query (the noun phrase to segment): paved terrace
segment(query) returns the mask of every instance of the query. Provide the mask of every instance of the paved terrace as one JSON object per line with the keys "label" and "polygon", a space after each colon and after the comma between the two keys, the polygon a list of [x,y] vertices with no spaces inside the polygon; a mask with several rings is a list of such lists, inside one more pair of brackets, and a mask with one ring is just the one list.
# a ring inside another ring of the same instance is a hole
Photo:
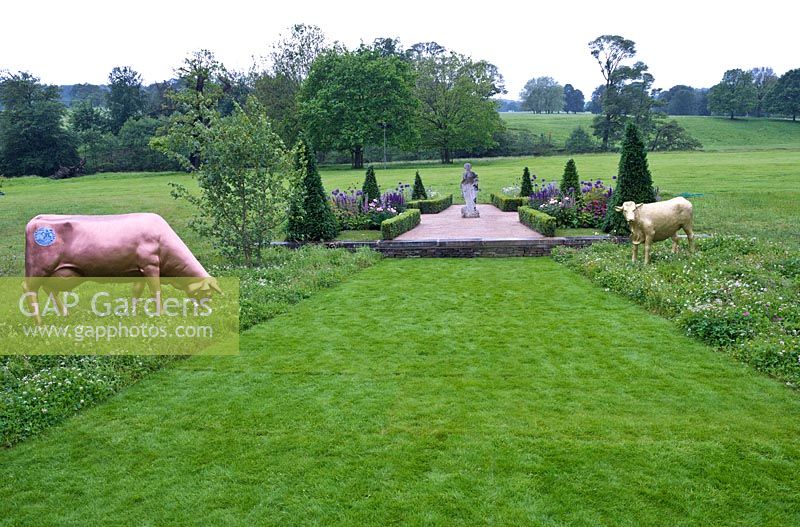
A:
{"label": "paved terrace", "polygon": [[503,212],[492,205],[486,204],[478,204],[480,218],[461,218],[461,210],[462,204],[452,206],[438,214],[423,214],[419,226],[397,237],[394,241],[451,240],[532,240],[544,238],[544,236],[519,222],[518,212]]}

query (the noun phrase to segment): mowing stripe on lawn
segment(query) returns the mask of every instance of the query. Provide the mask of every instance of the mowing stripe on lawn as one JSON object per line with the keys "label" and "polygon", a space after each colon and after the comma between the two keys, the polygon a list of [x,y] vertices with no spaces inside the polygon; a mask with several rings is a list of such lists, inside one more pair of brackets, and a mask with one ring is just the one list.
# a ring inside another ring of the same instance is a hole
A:
{"label": "mowing stripe on lawn", "polygon": [[600,289],[548,259],[386,260],[243,335],[240,357],[192,358],[146,379],[111,400],[26,443],[0,453],[0,525],[170,524],[353,525],[373,524],[706,525],[712,524],[787,525],[800,522],[800,482],[795,478],[800,460],[800,400],[794,392],[681,335],[674,325]]}

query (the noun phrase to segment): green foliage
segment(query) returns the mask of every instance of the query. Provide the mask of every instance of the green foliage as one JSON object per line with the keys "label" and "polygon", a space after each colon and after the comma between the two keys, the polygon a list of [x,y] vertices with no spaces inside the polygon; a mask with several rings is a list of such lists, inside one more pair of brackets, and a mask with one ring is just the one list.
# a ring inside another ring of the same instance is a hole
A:
{"label": "green foliage", "polygon": [[406,203],[407,208],[419,209],[422,214],[436,214],[445,210],[453,204],[453,194],[447,194],[449,195],[429,199],[419,200],[413,200]]}
{"label": "green foliage", "polygon": [[175,107],[175,111],[169,116],[168,124],[162,128],[160,135],[153,138],[151,144],[155,149],[177,160],[186,170],[197,170],[203,161],[204,154],[203,149],[210,126],[219,119],[218,104],[223,95],[222,88],[219,81],[224,71],[223,65],[217,61],[212,52],[202,49],[186,58],[183,65],[177,70],[183,88],[177,91],[169,92],[167,96]]}
{"label": "green foliage", "polygon": [[571,154],[580,153],[587,153],[595,151],[596,147],[590,135],[580,126],[577,126],[571,133],[565,143],[565,148],[566,152]]}
{"label": "green foliage", "polygon": [[537,210],[529,206],[519,206],[517,210],[520,222],[532,229],[547,237],[551,237],[555,236],[557,224],[557,219],[543,212]]}
{"label": "green foliage", "polygon": [[300,118],[309,141],[316,150],[343,150],[352,152],[352,168],[362,168],[365,146],[377,144],[384,139],[384,124],[388,140],[394,143],[407,143],[413,133],[412,120],[416,110],[416,100],[412,94],[413,80],[409,63],[396,56],[383,56],[364,47],[354,52],[339,50],[330,50],[319,55],[313,63],[308,77],[302,84],[299,95]]}
{"label": "green foliage", "polygon": [[334,239],[338,233],[337,221],[333,214],[332,210],[313,156],[309,151],[306,143],[301,139],[297,144],[293,153],[293,167],[296,172],[293,191],[294,196],[290,203],[288,216],[287,239],[294,241],[325,241]]}
{"label": "green foliage", "polygon": [[407,209],[407,210],[391,218],[382,221],[381,226],[381,237],[385,240],[391,240],[419,225],[421,220],[421,213],[419,209]]}
{"label": "green foliage", "polygon": [[490,201],[495,207],[504,212],[510,212],[517,211],[518,207],[526,204],[530,201],[528,197],[515,197],[492,193],[490,195]]}
{"label": "green foliage", "polygon": [[784,243],[732,236],[716,236],[697,240],[697,252],[693,255],[684,250],[677,254],[671,253],[669,242],[653,244],[653,264],[646,266],[630,264],[630,245],[601,244],[579,251],[554,251],[556,259],[588,277],[599,285],[631,299],[660,315],[674,319],[687,334],[718,348],[761,371],[796,385],[800,382],[800,338],[796,335],[800,325],[800,300],[797,285],[790,276],[797,274],[796,262],[800,261],[797,250],[787,250]]}
{"label": "green foliage", "polygon": [[411,200],[427,200],[428,198],[427,193],[420,176],[419,171],[416,171],[414,183],[412,193]]}
{"label": "green foliage", "polygon": [[611,232],[620,234],[629,232],[629,228],[622,214],[615,211],[614,207],[620,206],[627,201],[632,201],[636,203],[650,203],[655,201],[655,191],[653,187],[652,178],[649,170],[646,151],[637,129],[632,123],[627,125],[618,168],[617,184],[608,207],[605,221],[602,227],[605,232]]}
{"label": "green foliage", "polygon": [[794,122],[799,114],[800,116],[800,68],[796,68],[788,71],[777,80],[766,96],[766,101],[770,111],[781,115],[790,116]]}
{"label": "green foliage", "polygon": [[494,134],[504,129],[496,108],[496,102],[490,97],[503,91],[503,79],[495,66],[485,61],[474,61],[468,57],[447,51],[436,43],[422,43],[414,46],[407,52],[416,73],[415,95],[420,102],[417,123],[421,147],[438,149],[442,163],[451,164],[454,150],[481,147],[489,148],[496,144]]}
{"label": "green foliage", "polygon": [[146,100],[142,85],[141,75],[130,67],[114,67],[109,75],[109,91],[107,95],[107,105],[109,112],[110,129],[115,135],[119,132],[125,122],[131,118],[139,116],[145,108]]}
{"label": "green foliage", "polygon": [[369,166],[366,172],[365,179],[362,185],[362,191],[363,199],[368,203],[380,198],[380,190],[376,178],[374,168]]}
{"label": "green foliage", "polygon": [[55,86],[47,86],[40,84],[39,79],[25,72],[15,74],[0,75],[0,105],[4,108],[0,112],[0,174],[9,177],[28,175],[50,176],[61,166],[72,166],[78,163],[75,137],[62,126],[65,108],[60,101],[59,89]]}
{"label": "green foliage", "polygon": [[666,151],[693,150],[702,148],[702,143],[691,135],[675,119],[667,121],[665,117],[660,119],[653,119],[654,125],[649,140],[649,147],[651,151]]}
{"label": "green foliage", "polygon": [[581,187],[576,165],[573,159],[569,159],[565,165],[563,175],[560,184],[560,189],[563,195],[574,195],[576,199],[580,197],[581,191],[580,193]]}
{"label": "green foliage", "polygon": [[269,244],[284,220],[289,190],[287,153],[280,139],[273,131],[260,106],[253,100],[248,113],[237,106],[231,116],[214,120],[206,130],[200,148],[205,157],[198,176],[199,196],[192,194],[182,185],[174,184],[173,197],[186,199],[198,210],[190,225],[195,231],[214,240],[215,247],[230,261],[252,265],[258,262],[262,252]]}
{"label": "green foliage", "polygon": [[519,196],[525,198],[529,197],[533,192],[533,187],[530,173],[529,169],[526,165],[523,170],[522,181],[520,187],[520,192]]}
{"label": "green foliage", "polygon": [[559,84],[551,77],[546,77],[533,78],[528,80],[520,94],[521,106],[523,110],[530,111],[536,113],[556,113],[563,110],[565,103],[565,98],[564,87]]}
{"label": "green foliage", "polygon": [[709,107],[712,112],[719,115],[727,115],[732,119],[737,115],[746,115],[756,105],[756,92],[751,73],[738,69],[733,69],[725,72],[721,82],[709,89]]}
{"label": "green foliage", "polygon": [[566,84],[563,91],[564,99],[564,105],[563,110],[566,112],[572,112],[574,113],[583,112],[585,104],[584,95],[582,91],[574,88],[571,84]]}

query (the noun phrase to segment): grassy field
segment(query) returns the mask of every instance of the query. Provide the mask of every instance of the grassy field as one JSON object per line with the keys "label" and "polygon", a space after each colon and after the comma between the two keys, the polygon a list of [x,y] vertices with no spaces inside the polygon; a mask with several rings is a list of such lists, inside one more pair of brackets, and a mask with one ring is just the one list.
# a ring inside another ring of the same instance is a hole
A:
{"label": "grassy field", "polygon": [[[797,226],[800,197],[800,148],[793,150],[725,152],[655,153],[648,155],[654,182],[665,196],[683,193],[702,194],[693,198],[696,226],[699,231],[709,233],[729,233],[785,240],[793,246],[800,246],[800,231]],[[127,173],[94,175],[76,179],[56,181],[38,178],[22,178],[3,181],[4,196],[0,196],[0,274],[21,274],[23,270],[24,226],[37,213],[66,213],[99,214],[150,211],[164,216],[205,264],[219,263],[209,242],[201,239],[186,227],[192,213],[186,203],[171,199],[169,182],[176,181],[193,186],[191,176],[182,173],[154,174]],[[497,192],[519,180],[524,166],[529,166],[539,180],[556,181],[560,179],[567,157],[554,156],[531,158],[471,159],[481,179],[480,201],[487,202],[490,192]],[[459,202],[461,165],[445,166],[435,163],[420,164],[376,166],[376,175],[382,190],[391,189],[400,182],[412,183],[415,171],[419,170],[426,186],[441,193],[453,193]],[[581,179],[602,179],[609,184],[617,168],[618,156],[614,154],[574,155]],[[328,190],[360,187],[364,176],[363,171],[328,166],[322,170],[325,185]]]}
{"label": "grassy field", "polygon": [[[703,144],[703,149],[709,151],[743,151],[800,148],[800,123],[786,120],[739,118],[732,120],[722,117],[675,116],[670,118],[676,119],[689,133]],[[556,145],[562,146],[573,130],[580,126],[590,133],[593,116],[589,114],[556,114],[552,115],[524,113],[500,113],[502,118],[510,129],[527,130],[533,133],[537,138],[542,134]]]}
{"label": "grassy field", "polygon": [[0,525],[388,525],[698,525],[796,525],[800,520],[800,481],[795,477],[800,457],[800,401],[792,391],[681,335],[674,325],[600,289],[547,258],[455,260],[385,260],[338,287],[324,291],[277,318],[244,334],[241,357],[193,358],[150,376],[105,404],[89,410],[39,438],[0,452]]}

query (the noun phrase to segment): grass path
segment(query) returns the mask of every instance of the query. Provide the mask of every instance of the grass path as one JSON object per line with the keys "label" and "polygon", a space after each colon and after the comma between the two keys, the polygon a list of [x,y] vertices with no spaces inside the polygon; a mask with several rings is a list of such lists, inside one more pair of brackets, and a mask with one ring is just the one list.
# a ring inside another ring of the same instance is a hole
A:
{"label": "grass path", "polygon": [[442,525],[791,525],[800,523],[800,443],[800,400],[796,393],[680,335],[675,326],[597,288],[548,259],[385,260],[342,285],[320,293],[286,313],[244,334],[240,357],[194,358],[155,374],[111,400],[26,443],[0,453],[0,525]]}

